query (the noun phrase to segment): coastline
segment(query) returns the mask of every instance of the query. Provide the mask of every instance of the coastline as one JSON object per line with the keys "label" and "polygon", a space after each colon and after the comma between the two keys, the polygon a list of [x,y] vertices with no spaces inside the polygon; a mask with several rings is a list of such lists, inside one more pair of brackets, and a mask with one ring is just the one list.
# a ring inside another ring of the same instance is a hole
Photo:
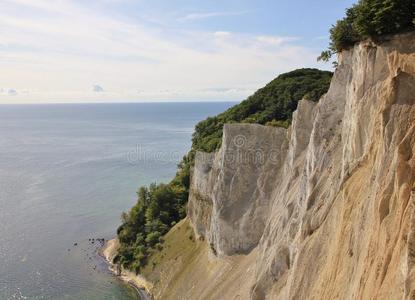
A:
{"label": "coastline", "polygon": [[119,247],[119,243],[117,239],[112,239],[107,241],[99,251],[99,255],[103,257],[107,263],[111,272],[118,278],[128,284],[135,289],[142,300],[149,300],[153,299],[152,295],[150,291],[152,286],[144,277],[128,270],[121,268],[121,275],[117,274],[117,268],[115,264],[113,264],[113,258],[117,255],[117,251]]}

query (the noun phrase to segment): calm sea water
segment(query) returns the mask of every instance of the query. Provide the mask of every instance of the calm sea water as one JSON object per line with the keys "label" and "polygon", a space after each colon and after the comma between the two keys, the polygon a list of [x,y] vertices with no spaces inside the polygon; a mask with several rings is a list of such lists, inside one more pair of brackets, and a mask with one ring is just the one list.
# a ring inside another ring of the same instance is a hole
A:
{"label": "calm sea water", "polygon": [[224,111],[232,103],[171,103],[167,104],[94,104],[72,105],[0,105],[0,299],[135,299],[135,292],[111,276],[102,260],[96,255],[97,243],[91,244],[90,238],[112,238],[120,221],[119,215],[130,208],[136,202],[135,193],[138,187],[153,182],[166,182],[174,175],[177,163],[190,147],[192,132],[195,124],[206,117]]}

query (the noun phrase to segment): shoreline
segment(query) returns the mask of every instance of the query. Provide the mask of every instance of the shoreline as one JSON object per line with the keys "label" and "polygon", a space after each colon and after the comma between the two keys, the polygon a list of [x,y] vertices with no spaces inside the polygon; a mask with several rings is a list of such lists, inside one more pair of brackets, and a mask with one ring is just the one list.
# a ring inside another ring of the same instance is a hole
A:
{"label": "shoreline", "polygon": [[150,291],[152,285],[143,277],[123,268],[121,269],[121,273],[122,274],[118,275],[116,266],[112,262],[117,253],[117,251],[119,244],[117,239],[106,240],[104,245],[99,249],[98,253],[101,257],[105,259],[109,269],[113,274],[117,278],[130,285],[137,293],[142,300],[151,300],[153,299],[152,295]]}

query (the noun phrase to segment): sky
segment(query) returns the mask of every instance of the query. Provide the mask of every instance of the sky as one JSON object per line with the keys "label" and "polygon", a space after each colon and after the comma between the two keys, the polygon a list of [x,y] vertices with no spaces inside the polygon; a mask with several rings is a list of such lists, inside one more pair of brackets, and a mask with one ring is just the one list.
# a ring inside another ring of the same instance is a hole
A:
{"label": "sky", "polygon": [[72,103],[190,101],[241,101],[281,73],[304,67],[316,67],[322,69],[331,69],[330,65],[315,61],[316,57],[329,43],[329,27],[356,1],[346,0],[298,0],[292,1],[268,0],[62,0],[0,0],[0,103]]}

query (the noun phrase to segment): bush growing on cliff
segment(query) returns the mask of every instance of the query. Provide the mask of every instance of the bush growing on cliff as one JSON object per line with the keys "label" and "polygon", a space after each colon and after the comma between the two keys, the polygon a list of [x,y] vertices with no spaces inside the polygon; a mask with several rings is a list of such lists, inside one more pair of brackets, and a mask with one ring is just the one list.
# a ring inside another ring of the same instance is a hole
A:
{"label": "bush growing on cliff", "polygon": [[141,187],[137,193],[138,199],[136,204],[129,212],[122,215],[122,223],[117,232],[120,243],[120,249],[117,261],[126,267],[137,272],[147,263],[147,258],[152,251],[162,248],[163,238],[170,228],[186,215],[186,206],[190,182],[190,171],[196,150],[211,152],[219,148],[221,143],[223,126],[225,123],[240,122],[266,124],[270,126],[288,127],[291,122],[292,113],[297,107],[298,101],[304,97],[315,102],[328,90],[332,73],[315,69],[300,69],[279,76],[246,100],[236,105],[215,117],[211,117],[197,124],[193,135],[191,151],[186,155],[178,166],[178,170],[173,180],[168,184],[153,184],[148,187]]}
{"label": "bush growing on cliff", "polygon": [[332,54],[340,52],[351,47],[356,43],[369,38],[376,41],[389,34],[394,34],[408,31],[415,30],[415,1],[411,0],[360,0],[357,4],[346,10],[346,16],[335,24],[330,30],[330,37],[331,41],[328,50],[322,52],[318,60],[328,61],[331,58]]}
{"label": "bush growing on cliff", "polygon": [[282,120],[273,120],[271,121],[270,121],[265,124],[266,126],[279,127],[288,128],[290,125],[290,121],[288,120],[280,121]]}
{"label": "bush growing on cliff", "polygon": [[118,260],[122,265],[138,272],[142,266],[146,263],[148,254],[153,249],[158,248],[163,241],[162,237],[171,227],[173,223],[185,217],[184,204],[187,200],[187,193],[182,186],[176,186],[175,182],[168,184],[151,184],[149,188],[145,187],[141,187],[137,193],[138,199],[136,204],[129,212],[122,215],[122,225],[118,228],[117,232],[120,243],[120,247]]}
{"label": "bush growing on cliff", "polygon": [[387,34],[393,34],[414,29],[415,11],[415,2],[411,0],[362,0],[356,7],[354,25],[358,35],[362,38],[377,38]]}

